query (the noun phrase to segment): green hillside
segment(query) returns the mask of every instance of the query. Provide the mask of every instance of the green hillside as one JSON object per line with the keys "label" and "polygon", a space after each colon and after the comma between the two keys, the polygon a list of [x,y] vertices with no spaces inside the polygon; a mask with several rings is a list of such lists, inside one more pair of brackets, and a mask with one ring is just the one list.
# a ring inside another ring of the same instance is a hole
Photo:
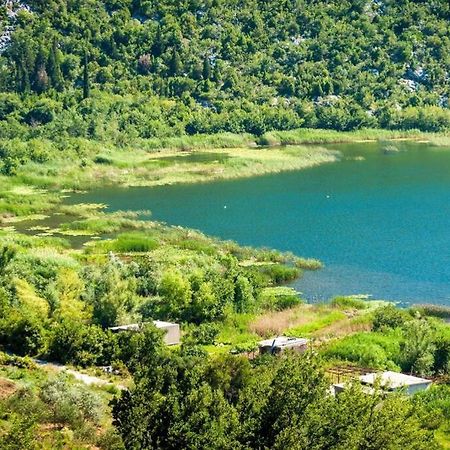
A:
{"label": "green hillside", "polygon": [[259,135],[271,130],[285,130],[302,127],[346,130],[369,127],[439,131],[450,126],[448,106],[450,60],[449,5],[446,0],[417,1],[397,0],[308,1],[304,0],[262,1],[212,0],[160,1],[120,0],[45,0],[21,2],[15,0],[0,11],[0,19],[15,30],[0,57],[0,137],[70,136],[117,140],[119,136],[149,138],[201,133],[244,132]]}

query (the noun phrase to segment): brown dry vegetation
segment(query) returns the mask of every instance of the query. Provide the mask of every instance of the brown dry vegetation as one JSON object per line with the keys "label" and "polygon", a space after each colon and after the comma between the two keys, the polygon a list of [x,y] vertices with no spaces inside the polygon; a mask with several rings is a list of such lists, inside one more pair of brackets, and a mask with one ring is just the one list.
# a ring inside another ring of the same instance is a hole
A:
{"label": "brown dry vegetation", "polygon": [[17,387],[15,383],[10,380],[4,378],[0,378],[0,399],[5,399],[12,395],[17,389]]}
{"label": "brown dry vegetation", "polygon": [[365,311],[349,310],[342,311],[340,309],[322,305],[310,305],[306,304],[282,311],[272,311],[259,316],[252,321],[249,326],[250,331],[260,336],[265,337],[287,333],[287,335],[290,329],[294,333],[299,333],[316,338],[325,338],[342,336],[361,331],[366,331],[370,330],[370,320]]}
{"label": "brown dry vegetation", "polygon": [[301,326],[309,323],[314,317],[319,307],[312,305],[302,305],[300,306],[281,311],[275,311],[269,312],[259,317],[251,323],[249,327],[251,332],[253,332],[263,337],[276,334],[276,335],[281,334],[290,328]]}

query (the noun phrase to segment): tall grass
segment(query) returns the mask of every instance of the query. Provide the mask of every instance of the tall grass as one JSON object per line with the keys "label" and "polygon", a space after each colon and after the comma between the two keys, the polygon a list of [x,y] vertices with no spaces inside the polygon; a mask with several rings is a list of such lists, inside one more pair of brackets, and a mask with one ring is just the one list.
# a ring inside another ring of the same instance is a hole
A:
{"label": "tall grass", "polygon": [[409,138],[414,138],[418,139],[427,137],[428,133],[423,133],[416,130],[399,130],[364,129],[348,132],[344,132],[332,130],[312,129],[303,128],[289,131],[272,131],[264,134],[257,142],[261,145],[291,145],[336,143],[355,142],[369,140],[383,140]]}
{"label": "tall grass", "polygon": [[298,336],[308,336],[317,331],[324,328],[329,326],[337,322],[346,318],[345,314],[340,311],[322,311],[315,319],[308,323],[303,324],[299,326],[294,327],[289,330],[291,334],[294,334]]}
{"label": "tall grass", "polygon": [[298,336],[308,336],[317,331],[345,318],[346,316],[341,311],[337,311],[325,306],[303,305],[282,311],[266,313],[256,318],[250,325],[250,330],[259,335],[268,337],[285,333]]}
{"label": "tall grass", "polygon": [[214,135],[187,135],[176,137],[174,137],[143,139],[135,142],[137,145],[144,150],[151,151],[163,149],[179,150],[186,151],[196,149],[232,148],[254,146],[255,144],[255,137],[249,134],[218,133]]}
{"label": "tall grass", "polygon": [[436,317],[444,319],[450,319],[450,307],[440,305],[424,304],[413,305],[412,309],[420,312],[424,315]]}
{"label": "tall grass", "polygon": [[354,309],[358,310],[367,309],[369,305],[364,300],[354,297],[334,297],[330,303],[333,307],[343,308]]}
{"label": "tall grass", "polygon": [[127,233],[125,234],[120,234],[112,244],[113,249],[117,252],[125,253],[130,252],[147,252],[156,249],[159,245],[157,241],[151,237],[143,233]]}
{"label": "tall grass", "polygon": [[319,270],[323,268],[323,264],[320,260],[311,258],[295,258],[295,266],[300,269],[312,271]]}

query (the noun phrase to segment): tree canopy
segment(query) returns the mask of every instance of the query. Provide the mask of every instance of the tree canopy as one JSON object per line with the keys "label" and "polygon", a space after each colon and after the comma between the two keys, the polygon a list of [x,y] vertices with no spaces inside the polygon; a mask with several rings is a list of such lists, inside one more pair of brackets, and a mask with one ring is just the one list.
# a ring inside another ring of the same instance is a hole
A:
{"label": "tree canopy", "polygon": [[0,22],[14,29],[0,56],[0,121],[9,121],[9,128],[0,127],[0,135],[24,133],[23,125],[46,126],[45,135],[53,129],[72,135],[98,138],[111,137],[118,132],[146,138],[188,133],[247,132],[258,135],[271,130],[296,128],[303,126],[347,130],[364,127],[409,128],[437,131],[450,127],[448,107],[450,58],[449,7],[447,0],[421,2],[410,0],[372,0],[324,1],[285,0],[274,3],[263,0],[206,0],[170,1],[28,0],[26,10],[16,1],[15,13],[7,15],[6,6],[0,7]]}

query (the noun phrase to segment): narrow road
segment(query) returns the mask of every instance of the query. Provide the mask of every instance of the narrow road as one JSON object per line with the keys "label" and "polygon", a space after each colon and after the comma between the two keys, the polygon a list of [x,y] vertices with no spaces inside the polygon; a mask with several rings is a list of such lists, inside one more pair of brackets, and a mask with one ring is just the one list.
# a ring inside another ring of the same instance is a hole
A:
{"label": "narrow road", "polygon": [[71,375],[77,380],[89,386],[103,386],[112,385],[116,387],[121,390],[126,390],[127,388],[123,385],[114,383],[110,381],[94,376],[88,375],[78,371],[69,368],[61,364],[48,362],[43,360],[35,359],[33,361],[41,367],[45,367],[56,371],[61,372],[67,373]]}

